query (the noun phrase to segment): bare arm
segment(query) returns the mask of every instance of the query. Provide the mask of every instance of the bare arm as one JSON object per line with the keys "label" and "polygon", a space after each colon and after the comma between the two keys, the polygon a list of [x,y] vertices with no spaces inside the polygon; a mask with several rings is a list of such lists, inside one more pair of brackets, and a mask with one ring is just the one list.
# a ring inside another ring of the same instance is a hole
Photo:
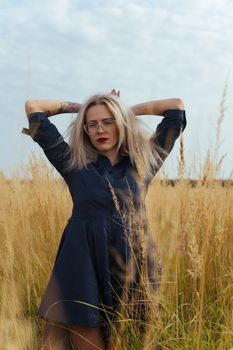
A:
{"label": "bare arm", "polygon": [[176,109],[183,110],[184,108],[184,104],[181,98],[172,98],[170,99],[166,99],[150,101],[132,106],[131,108],[133,111],[135,115],[157,115],[162,116],[166,110],[172,109]]}
{"label": "bare arm", "polygon": [[25,103],[25,110],[28,117],[29,119],[30,115],[36,112],[44,112],[49,116],[51,116],[64,113],[76,113],[80,110],[81,104],[72,102],[66,102],[54,100],[27,100]]}
{"label": "bare arm", "polygon": [[[54,100],[27,100],[25,103],[25,109],[28,119],[36,112],[43,112],[47,114],[49,116],[51,116],[64,113],[76,113],[80,110],[81,104],[72,102],[66,102]],[[25,128],[23,128],[21,132],[24,134],[29,135],[29,129]],[[35,133],[36,131],[36,126],[34,131]]]}

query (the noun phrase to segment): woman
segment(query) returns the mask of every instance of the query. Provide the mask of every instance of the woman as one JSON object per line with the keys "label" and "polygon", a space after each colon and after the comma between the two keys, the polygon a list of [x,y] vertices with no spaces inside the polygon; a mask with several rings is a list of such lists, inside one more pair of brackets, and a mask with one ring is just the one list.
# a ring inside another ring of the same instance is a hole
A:
{"label": "woman", "polygon": [[[68,338],[74,349],[106,349],[108,337],[108,324],[115,320],[121,300],[127,295],[128,301],[133,298],[139,301],[140,296],[134,292],[139,289],[138,285],[143,286],[141,275],[145,274],[151,291],[157,291],[157,265],[155,259],[155,251],[147,224],[144,201],[148,186],[172,148],[177,138],[186,126],[186,121],[183,101],[178,98],[167,99],[147,102],[127,108],[120,100],[120,92],[114,89],[111,93],[92,96],[83,104],[45,100],[35,100],[27,101],[25,107],[29,122],[29,130],[23,128],[23,133],[29,134],[42,148],[47,158],[62,176],[67,184],[73,201],[73,211],[63,233],[50,279],[39,308],[38,315],[45,320],[44,328],[43,349],[52,349],[56,343],[56,349],[65,349],[65,344]],[[69,127],[70,138],[68,145],[48,118],[59,113],[78,113],[76,118]],[[150,115],[165,116],[151,137],[142,126],[142,122],[135,116]],[[135,308],[132,315],[136,317],[145,317],[145,311],[135,315]],[[123,293],[127,286],[127,293]]]}

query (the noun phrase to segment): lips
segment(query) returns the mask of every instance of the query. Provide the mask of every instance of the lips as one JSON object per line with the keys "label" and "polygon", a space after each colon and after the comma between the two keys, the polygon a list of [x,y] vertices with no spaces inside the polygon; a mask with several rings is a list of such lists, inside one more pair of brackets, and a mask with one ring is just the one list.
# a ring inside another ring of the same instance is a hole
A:
{"label": "lips", "polygon": [[109,139],[107,138],[98,138],[97,141],[101,143],[103,143],[107,141]]}

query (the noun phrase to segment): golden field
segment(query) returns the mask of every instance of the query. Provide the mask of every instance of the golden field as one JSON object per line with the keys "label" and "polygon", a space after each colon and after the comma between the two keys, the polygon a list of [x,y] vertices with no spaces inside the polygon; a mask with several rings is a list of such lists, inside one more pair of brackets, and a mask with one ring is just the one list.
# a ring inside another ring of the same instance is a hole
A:
{"label": "golden field", "polygon": [[[163,273],[158,293],[156,297],[160,305],[159,315],[155,312],[147,329],[146,336],[142,339],[139,334],[132,333],[129,338],[119,339],[116,346],[118,350],[131,349],[140,350],[144,349],[173,350],[233,350],[233,189],[232,180],[223,184],[215,180],[221,166],[222,158],[217,158],[219,133],[224,111],[220,109],[220,115],[218,123],[215,155],[215,162],[211,162],[212,156],[208,153],[198,179],[193,186],[184,175],[185,164],[182,137],[180,145],[179,180],[174,187],[168,184],[165,176],[162,180],[155,177],[146,199],[149,222],[163,262]],[[17,173],[10,180],[0,175],[0,242],[1,246],[0,265],[1,282],[0,289],[0,350],[35,350],[40,349],[42,322],[36,315],[37,308],[49,278],[62,232],[71,213],[71,199],[67,189],[61,179],[56,179],[50,171],[45,162],[32,156],[30,163],[23,171],[23,182]]]}
{"label": "golden field", "polygon": [[[168,186],[166,181],[154,181],[147,195],[147,206],[149,221],[163,261],[163,274],[158,294],[159,301],[161,305],[160,317],[155,317],[148,340],[142,345],[136,336],[130,349],[223,349],[228,350],[233,348],[233,187],[230,181],[224,185],[205,176],[193,186],[183,178],[174,186]],[[39,349],[42,323],[35,314],[50,274],[61,234],[71,213],[71,200],[67,189],[61,180],[52,177],[46,165],[34,159],[29,166],[23,181],[16,174],[9,181],[2,176],[0,180],[1,196],[0,210],[1,214],[0,228],[1,248],[0,264],[1,278],[0,298],[1,304],[0,327],[0,349]]]}

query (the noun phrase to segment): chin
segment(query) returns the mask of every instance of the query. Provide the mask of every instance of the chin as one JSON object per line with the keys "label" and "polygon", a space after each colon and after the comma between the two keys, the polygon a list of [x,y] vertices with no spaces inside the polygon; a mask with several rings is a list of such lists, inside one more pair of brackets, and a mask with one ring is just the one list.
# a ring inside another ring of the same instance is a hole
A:
{"label": "chin", "polygon": [[106,150],[107,151],[112,149],[114,147],[109,145],[110,144],[97,144],[99,145],[95,145],[95,148],[99,150]]}
{"label": "chin", "polygon": [[111,148],[103,147],[96,147],[97,150],[102,152],[104,151],[108,152],[107,151],[111,150]]}

